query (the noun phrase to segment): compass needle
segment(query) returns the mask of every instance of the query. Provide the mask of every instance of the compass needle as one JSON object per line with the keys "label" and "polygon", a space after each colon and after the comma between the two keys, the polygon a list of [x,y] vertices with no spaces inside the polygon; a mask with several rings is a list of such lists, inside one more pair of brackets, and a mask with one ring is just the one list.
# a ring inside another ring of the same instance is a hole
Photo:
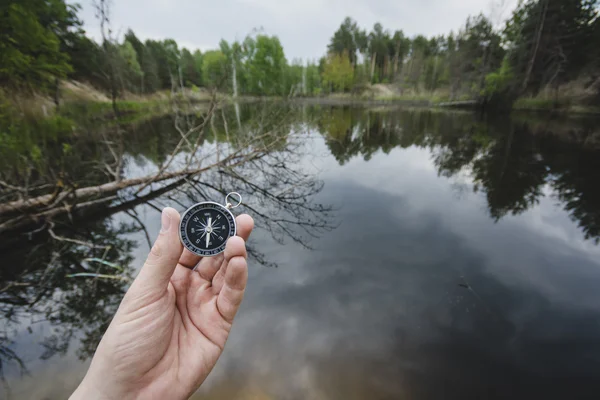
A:
{"label": "compass needle", "polygon": [[208,248],[209,247],[211,231],[212,231],[212,217],[209,217],[208,220],[206,231],[207,231],[206,240],[206,248]]}

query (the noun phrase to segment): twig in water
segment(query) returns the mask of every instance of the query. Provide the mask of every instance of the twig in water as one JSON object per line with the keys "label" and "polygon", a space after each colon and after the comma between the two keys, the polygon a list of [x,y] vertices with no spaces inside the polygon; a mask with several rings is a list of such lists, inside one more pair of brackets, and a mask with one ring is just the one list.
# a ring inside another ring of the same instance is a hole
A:
{"label": "twig in water", "polygon": [[112,246],[108,245],[107,246],[97,245],[92,243],[79,240],[75,239],[68,238],[56,235],[56,234],[53,229],[55,225],[54,222],[49,222],[48,232],[52,238],[56,240],[61,241],[77,244],[91,248],[104,249],[110,248]]}
{"label": "twig in water", "polygon": [[92,277],[102,279],[109,279],[126,281],[130,281],[130,279],[126,277],[114,275],[101,274],[93,273],[76,273],[74,274],[70,274],[65,276],[69,278],[78,277]]}

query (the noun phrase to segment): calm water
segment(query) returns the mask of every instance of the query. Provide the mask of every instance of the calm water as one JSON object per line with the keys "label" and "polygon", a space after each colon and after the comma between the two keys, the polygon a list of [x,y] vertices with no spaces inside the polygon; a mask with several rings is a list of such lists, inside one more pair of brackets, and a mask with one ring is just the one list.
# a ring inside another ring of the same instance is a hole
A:
{"label": "calm water", "polygon": [[[247,105],[236,115],[230,110],[222,117],[229,120],[225,134],[221,123],[204,146],[214,148],[237,127],[261,124],[269,114],[283,132],[299,132],[301,141],[278,156],[281,163],[305,174],[302,181],[264,165],[244,167],[250,182],[233,178],[225,172],[204,174],[196,185],[185,184],[129,209],[98,213],[86,223],[62,226],[62,235],[111,246],[109,261],[123,269],[122,276],[134,276],[148,249],[146,233],[152,241],[159,231],[159,208],[171,204],[180,210],[204,198],[221,199],[218,190],[242,192],[258,226],[251,239],[252,257],[247,294],[225,351],[214,371],[194,399],[284,399],[597,398],[600,387],[600,190],[600,125],[594,119],[550,120],[527,116],[482,120],[468,113],[446,113],[423,110],[299,107],[280,109]],[[37,235],[22,235],[1,245],[0,306],[3,313],[0,358],[6,384],[4,398],[33,399],[66,398],[83,376],[91,354],[128,284],[124,281],[66,277],[79,267],[101,268],[99,251]],[[128,134],[127,174],[135,177],[157,169],[177,136],[168,117],[133,127]],[[277,201],[252,185],[255,181],[270,185],[274,194],[297,192],[299,200]]]}

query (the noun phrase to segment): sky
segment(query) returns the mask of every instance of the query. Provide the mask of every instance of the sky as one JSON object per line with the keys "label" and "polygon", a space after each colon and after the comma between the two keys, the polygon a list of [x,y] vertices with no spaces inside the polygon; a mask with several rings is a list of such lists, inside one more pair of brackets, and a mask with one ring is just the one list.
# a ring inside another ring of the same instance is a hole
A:
{"label": "sky", "polygon": [[[482,12],[498,23],[509,16],[518,0],[267,0],[111,0],[111,25],[114,33],[122,35],[130,28],[142,39],[158,39],[173,38],[182,46],[203,51],[216,48],[221,38],[229,41],[240,40],[257,28],[270,35],[276,35],[280,38],[287,58],[317,59],[325,54],[328,42],[345,17],[350,16],[363,28],[370,30],[377,21],[391,31],[402,29],[407,36],[422,34],[429,36],[446,34],[452,30],[458,30],[464,23],[467,17]],[[99,25],[91,0],[78,0],[82,7],[80,14],[87,32],[97,41],[100,37]]]}

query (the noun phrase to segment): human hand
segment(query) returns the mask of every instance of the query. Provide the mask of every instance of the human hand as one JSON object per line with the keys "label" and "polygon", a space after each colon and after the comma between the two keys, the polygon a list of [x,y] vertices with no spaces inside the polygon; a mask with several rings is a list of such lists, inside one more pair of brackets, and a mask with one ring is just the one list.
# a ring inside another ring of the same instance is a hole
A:
{"label": "human hand", "polygon": [[243,297],[248,275],[245,243],[253,228],[253,219],[246,214],[236,217],[237,235],[228,239],[225,252],[215,257],[202,258],[182,248],[178,233],[180,214],[172,208],[164,208],[162,215],[162,229],[144,265],[124,297],[110,325],[99,344],[85,378],[71,397],[71,400],[116,399],[187,399],[197,390],[214,366],[222,352],[235,316]]}

